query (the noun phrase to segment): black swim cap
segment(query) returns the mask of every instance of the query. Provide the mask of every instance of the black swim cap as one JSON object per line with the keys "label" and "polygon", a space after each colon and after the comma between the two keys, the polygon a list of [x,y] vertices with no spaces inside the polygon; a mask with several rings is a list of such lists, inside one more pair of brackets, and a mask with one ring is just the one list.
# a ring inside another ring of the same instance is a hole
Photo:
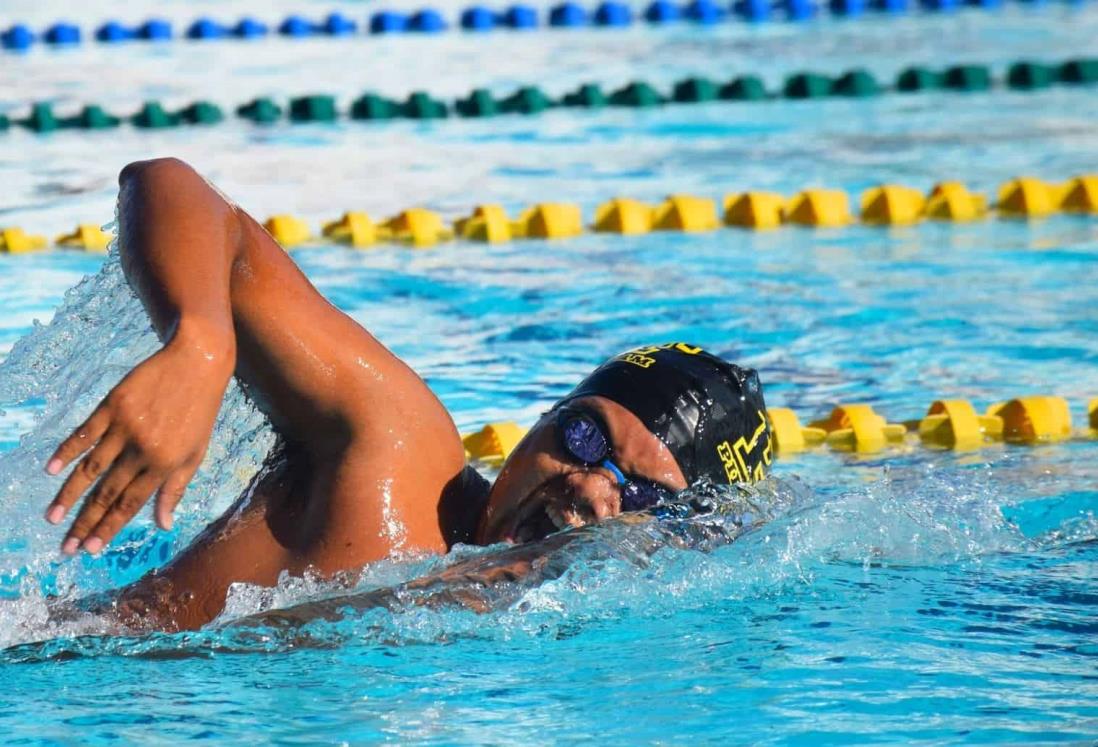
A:
{"label": "black swim cap", "polygon": [[564,402],[583,396],[602,396],[624,406],[640,419],[673,453],[689,485],[704,477],[716,484],[758,481],[764,477],[772,459],[772,442],[761,385],[756,371],[731,364],[697,347],[682,343],[670,343],[635,349],[610,359],[586,378],[565,398]]}

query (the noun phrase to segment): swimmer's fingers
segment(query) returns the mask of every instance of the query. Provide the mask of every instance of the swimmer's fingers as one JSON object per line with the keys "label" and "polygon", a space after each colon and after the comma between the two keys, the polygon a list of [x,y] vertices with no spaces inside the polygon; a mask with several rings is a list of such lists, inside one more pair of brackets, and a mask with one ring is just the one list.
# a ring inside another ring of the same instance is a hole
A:
{"label": "swimmer's fingers", "polygon": [[157,525],[164,530],[171,530],[173,523],[173,512],[181,500],[188,485],[193,478],[198,466],[197,462],[192,466],[187,466],[173,473],[158,490],[156,502],[155,515]]}
{"label": "swimmer's fingers", "polygon": [[121,453],[125,445],[125,439],[113,431],[109,431],[102,438],[69,475],[46,512],[46,520],[53,524],[58,524],[81,496],[115,461]]}
{"label": "swimmer's fingers", "polygon": [[103,476],[84,502],[76,518],[73,522],[62,545],[62,553],[73,555],[82,546],[89,552],[98,552],[103,543],[84,544],[91,532],[142,471],[141,463],[128,449],[116,461],[113,467]]}
{"label": "swimmer's fingers", "polygon": [[46,473],[52,476],[59,474],[65,467],[95,444],[107,431],[111,420],[109,412],[104,404],[100,404],[84,423],[79,426],[66,440],[61,443],[47,462]]}
{"label": "swimmer's fingers", "polygon": [[117,534],[139,511],[159,485],[162,478],[153,473],[146,471],[137,476],[121,493],[100,521],[91,529],[83,543],[83,548],[88,552],[94,554],[100,551],[103,547],[114,539]]}

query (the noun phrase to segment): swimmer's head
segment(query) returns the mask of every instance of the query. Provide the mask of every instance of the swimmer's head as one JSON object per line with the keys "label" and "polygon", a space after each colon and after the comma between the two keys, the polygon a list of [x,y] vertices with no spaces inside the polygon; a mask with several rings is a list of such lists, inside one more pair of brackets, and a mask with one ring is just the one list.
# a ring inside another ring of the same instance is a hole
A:
{"label": "swimmer's head", "polygon": [[[591,523],[637,508],[636,496],[674,493],[704,479],[716,484],[754,482],[765,476],[773,456],[761,385],[755,371],[735,366],[697,347],[678,342],[630,350],[605,362],[543,416],[510,456],[492,490],[478,533],[481,542],[535,540],[560,528]],[[605,440],[607,458],[600,457]]]}
{"label": "swimmer's head", "polygon": [[697,347],[680,342],[629,351],[606,362],[580,383],[567,399],[594,395],[612,400],[632,412],[673,454],[688,484],[706,478],[715,484],[759,481],[764,476],[771,461],[771,442],[761,385],[756,371],[731,364]]}

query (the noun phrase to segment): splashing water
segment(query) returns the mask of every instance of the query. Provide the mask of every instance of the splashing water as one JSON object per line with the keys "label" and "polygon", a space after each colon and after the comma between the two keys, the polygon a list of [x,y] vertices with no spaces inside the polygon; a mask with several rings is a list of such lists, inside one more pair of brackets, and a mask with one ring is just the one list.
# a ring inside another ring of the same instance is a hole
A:
{"label": "splashing water", "polygon": [[14,449],[0,454],[0,521],[6,529],[0,557],[0,599],[17,600],[1,613],[7,623],[0,635],[0,646],[34,631],[45,615],[44,594],[54,594],[69,599],[83,592],[125,584],[165,561],[212,518],[226,508],[257,470],[274,437],[262,415],[253,407],[235,381],[227,390],[206,458],[178,511],[177,527],[170,532],[158,532],[148,518],[132,523],[99,559],[84,557],[72,562],[62,562],[56,550],[60,537],[40,517],[61,483],[43,473],[44,464],[59,442],[81,423],[101,400],[133,366],[156,350],[159,342],[142,307],[125,280],[114,244],[100,272],[70,289],[49,325],[35,324],[33,331],[18,342],[0,366],[0,406],[38,405],[37,422]]}
{"label": "splashing water", "polygon": [[[52,322],[19,341],[0,368],[0,403],[39,403],[41,415],[16,448],[0,456],[0,515],[8,528],[0,561],[2,588],[0,643],[9,662],[86,655],[151,656],[206,655],[215,651],[276,651],[308,646],[331,647],[359,637],[402,643],[443,641],[462,637],[544,635],[627,613],[645,619],[735,600],[770,599],[796,588],[812,588],[818,576],[838,564],[864,568],[978,563],[987,556],[1092,540],[1098,535],[1092,513],[1076,512],[1027,536],[1025,510],[1005,516],[1000,497],[1022,484],[1029,468],[1023,460],[1002,459],[997,465],[939,466],[925,462],[875,470],[866,485],[815,490],[796,478],[773,478],[757,488],[718,496],[702,491],[692,497],[707,507],[686,516],[639,524],[614,522],[548,538],[538,570],[523,581],[484,583],[485,573],[507,561],[512,550],[460,548],[445,558],[402,559],[373,564],[351,582],[284,577],[274,590],[234,585],[221,618],[202,632],[135,637],[110,636],[107,622],[91,617],[62,623],[49,621],[45,601],[47,593],[70,599],[126,583],[162,563],[232,501],[260,465],[274,438],[264,419],[234,384],[227,392],[208,455],[182,506],[176,530],[158,533],[147,519],[138,522],[100,557],[61,562],[56,553],[56,533],[45,529],[36,509],[47,504],[58,483],[43,476],[41,466],[54,447],[136,362],[153,351],[158,342],[140,305],[125,283],[115,249],[101,270],[69,292]],[[413,581],[419,577],[451,578],[460,575],[457,585]]]}

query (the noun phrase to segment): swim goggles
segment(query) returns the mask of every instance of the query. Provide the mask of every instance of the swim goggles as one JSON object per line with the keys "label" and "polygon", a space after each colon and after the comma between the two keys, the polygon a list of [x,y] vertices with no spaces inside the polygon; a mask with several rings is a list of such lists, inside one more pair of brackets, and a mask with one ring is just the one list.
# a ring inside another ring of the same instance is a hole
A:
{"label": "swim goggles", "polygon": [[571,457],[587,466],[599,466],[608,470],[614,475],[620,487],[622,511],[637,511],[650,508],[674,496],[671,490],[648,479],[633,476],[629,477],[610,459],[612,451],[605,426],[593,413],[569,407],[560,407],[557,416],[557,425],[562,447]]}

